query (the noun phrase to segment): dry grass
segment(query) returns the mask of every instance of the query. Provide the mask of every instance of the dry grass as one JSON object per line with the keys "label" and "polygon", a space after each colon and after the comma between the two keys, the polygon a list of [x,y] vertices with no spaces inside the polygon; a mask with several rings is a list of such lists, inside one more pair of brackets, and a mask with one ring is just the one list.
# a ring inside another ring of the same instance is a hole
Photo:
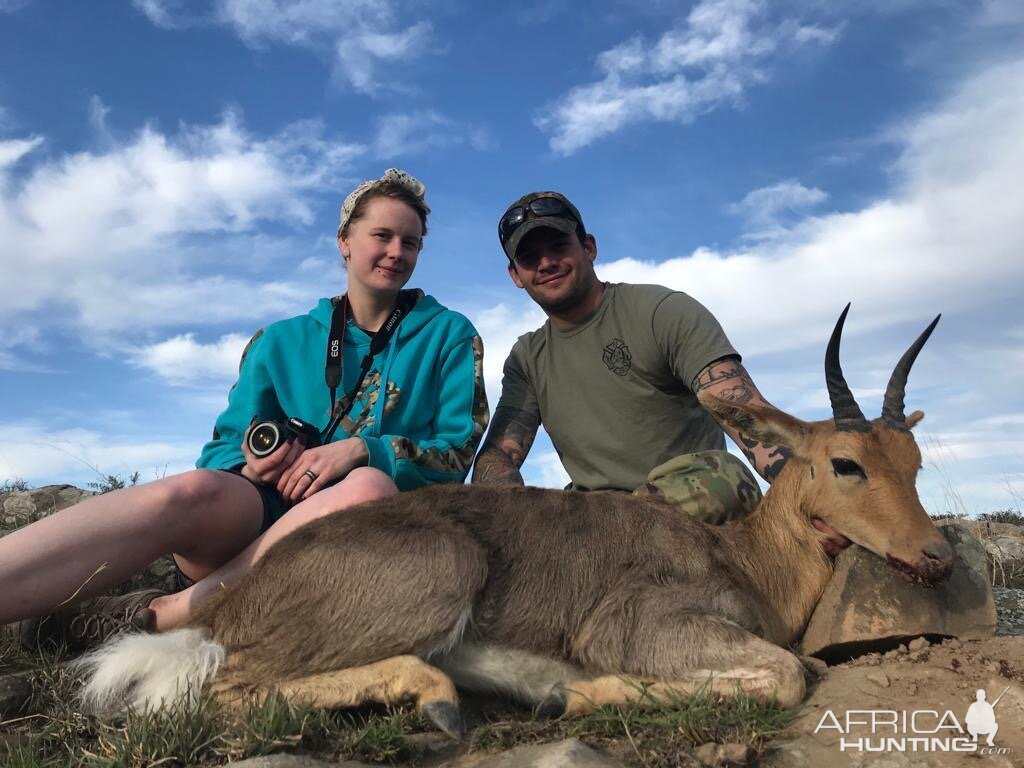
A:
{"label": "dry grass", "polygon": [[[66,664],[68,656],[59,649],[35,654],[24,654],[5,633],[0,640],[0,674],[33,669],[36,693],[26,713],[0,720],[0,765],[12,768],[44,768],[73,766],[87,768],[141,768],[154,765],[205,768],[272,753],[310,754],[325,760],[356,760],[372,763],[421,763],[436,739],[426,736],[431,727],[414,712],[407,709],[333,712],[294,705],[275,697],[240,714],[223,710],[208,698],[192,709],[132,714],[120,722],[107,723],[85,716],[73,708],[76,681]],[[760,751],[774,734],[789,725],[796,713],[741,699],[727,704],[705,694],[683,699],[660,702],[648,697],[646,708],[602,709],[590,717],[560,721],[536,721],[527,712],[480,699],[468,699],[463,706],[471,728],[466,743],[451,751],[498,751],[521,744],[544,743],[575,736],[629,764],[649,768],[690,763],[693,747],[706,741],[741,742]]]}

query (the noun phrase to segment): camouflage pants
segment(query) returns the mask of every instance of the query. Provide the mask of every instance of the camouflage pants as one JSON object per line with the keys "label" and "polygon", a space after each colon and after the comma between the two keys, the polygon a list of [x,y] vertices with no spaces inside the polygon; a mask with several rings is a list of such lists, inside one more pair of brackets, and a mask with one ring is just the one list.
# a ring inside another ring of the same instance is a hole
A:
{"label": "camouflage pants", "polygon": [[653,469],[648,476],[648,482],[634,491],[634,495],[663,497],[673,502],[688,515],[704,522],[715,525],[744,517],[755,508],[761,498],[760,488],[753,476],[741,460],[725,451],[711,450],[680,455]]}

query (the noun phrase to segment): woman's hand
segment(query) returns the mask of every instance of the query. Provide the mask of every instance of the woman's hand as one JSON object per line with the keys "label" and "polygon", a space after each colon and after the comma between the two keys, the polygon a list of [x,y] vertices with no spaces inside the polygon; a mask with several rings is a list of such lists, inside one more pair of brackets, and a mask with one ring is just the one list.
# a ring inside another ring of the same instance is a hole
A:
{"label": "woman's hand", "polygon": [[269,455],[262,457],[255,457],[248,448],[248,429],[242,443],[242,450],[246,463],[241,470],[241,474],[247,478],[257,483],[268,484],[276,483],[284,472],[298,459],[305,449],[301,440],[293,437],[283,443]]}
{"label": "woman's hand", "polygon": [[293,504],[312,495],[330,483],[345,477],[353,468],[366,465],[369,457],[364,442],[356,436],[315,448],[305,450],[287,469],[277,481],[277,488],[283,498]]}

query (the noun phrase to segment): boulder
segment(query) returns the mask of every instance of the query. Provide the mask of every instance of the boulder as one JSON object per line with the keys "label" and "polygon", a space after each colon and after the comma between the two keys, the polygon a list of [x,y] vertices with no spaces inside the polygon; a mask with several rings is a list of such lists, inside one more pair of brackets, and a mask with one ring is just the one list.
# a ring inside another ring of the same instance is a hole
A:
{"label": "boulder", "polygon": [[801,643],[802,652],[835,663],[866,653],[891,649],[917,636],[948,636],[970,639],[990,637],[994,634],[996,625],[995,603],[988,575],[985,548],[965,527],[954,521],[939,521],[937,525],[955,550],[957,558],[952,574],[947,581],[933,588],[911,582],[877,556],[859,547],[850,547],[837,558],[835,572],[811,618]]}
{"label": "boulder", "polygon": [[584,744],[575,737],[560,742],[519,746],[498,754],[479,757],[469,756],[459,758],[445,765],[454,768],[532,768],[539,766],[546,768],[621,768],[621,764],[605,756]]}
{"label": "boulder", "polygon": [[85,491],[70,485],[52,485],[25,491],[13,491],[0,496],[0,536],[54,513],[71,506],[93,495],[93,491]]}
{"label": "boulder", "polygon": [[232,768],[375,768],[372,766],[355,761],[333,762],[326,762],[304,755],[276,754],[256,757],[232,763]]}

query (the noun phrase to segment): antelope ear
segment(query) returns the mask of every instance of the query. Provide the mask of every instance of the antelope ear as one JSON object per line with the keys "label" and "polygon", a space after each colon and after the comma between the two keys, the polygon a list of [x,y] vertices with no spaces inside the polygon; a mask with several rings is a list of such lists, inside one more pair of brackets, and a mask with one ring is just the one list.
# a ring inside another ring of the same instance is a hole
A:
{"label": "antelope ear", "polygon": [[906,417],[905,421],[907,428],[911,429],[919,423],[924,417],[924,412],[920,410],[915,410]]}
{"label": "antelope ear", "polygon": [[729,425],[746,436],[762,443],[783,446],[795,451],[799,449],[809,431],[808,425],[803,421],[770,406],[743,404],[725,400],[706,392],[700,392],[698,396],[699,402],[720,422]]}

